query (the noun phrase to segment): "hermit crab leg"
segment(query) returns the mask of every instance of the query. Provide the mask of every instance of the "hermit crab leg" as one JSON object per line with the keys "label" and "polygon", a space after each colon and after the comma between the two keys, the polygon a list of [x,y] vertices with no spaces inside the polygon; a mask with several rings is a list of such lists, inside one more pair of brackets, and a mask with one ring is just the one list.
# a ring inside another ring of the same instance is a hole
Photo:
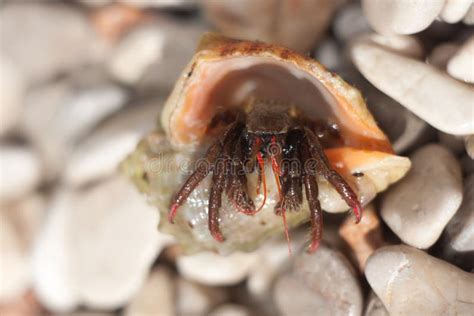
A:
{"label": "hermit crab leg", "polygon": [[175,196],[168,215],[168,220],[173,224],[177,210],[187,199],[192,192],[197,186],[209,173],[213,168],[215,162],[222,149],[223,146],[229,138],[233,136],[241,124],[234,122],[227,128],[222,137],[215,142],[208,150],[204,158],[205,163],[201,163],[187,180]]}
{"label": "hermit crab leg", "polygon": [[352,209],[356,218],[356,223],[359,223],[362,215],[362,208],[358,200],[357,196],[352,189],[342,177],[334,170],[330,166],[330,164],[316,135],[309,129],[305,127],[304,130],[311,154],[315,158],[317,171],[324,176],[326,180],[330,182],[331,184]]}
{"label": "hermit crab leg", "polygon": [[242,139],[238,139],[238,142],[232,159],[233,165],[233,169],[227,187],[226,194],[229,200],[239,212],[241,212],[247,215],[254,215],[256,212],[255,207],[253,201],[248,194],[247,180],[243,164],[244,160],[244,153],[242,149]]}
{"label": "hermit crab leg", "polygon": [[301,161],[305,169],[304,168],[303,180],[305,188],[306,197],[308,202],[310,212],[311,224],[311,243],[308,249],[310,253],[314,252],[318,248],[322,235],[323,219],[321,206],[318,197],[318,188],[316,174],[315,170],[306,170],[310,167],[307,163],[311,157],[307,141],[301,144]]}
{"label": "hermit crab leg", "polygon": [[232,163],[231,156],[232,150],[235,145],[235,141],[239,138],[242,129],[242,125],[238,125],[238,127],[224,140],[223,147],[213,171],[212,184],[209,198],[208,211],[208,226],[212,236],[216,241],[223,242],[224,238],[219,227],[219,210],[222,204],[222,194],[226,186],[226,177],[232,173]]}

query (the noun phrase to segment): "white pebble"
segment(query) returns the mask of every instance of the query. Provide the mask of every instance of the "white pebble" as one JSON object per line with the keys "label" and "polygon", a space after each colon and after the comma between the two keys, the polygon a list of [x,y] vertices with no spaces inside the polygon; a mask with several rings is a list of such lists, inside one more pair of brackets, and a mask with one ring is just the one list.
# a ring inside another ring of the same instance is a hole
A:
{"label": "white pebble", "polygon": [[406,246],[388,246],[377,250],[369,259],[365,271],[366,277],[371,287],[384,304],[390,315],[472,315],[472,307],[474,303],[474,274],[465,272],[446,262],[431,256],[422,251]]}
{"label": "white pebble", "polygon": [[443,21],[450,23],[456,23],[462,20],[467,13],[472,3],[472,0],[447,0],[440,15]]}
{"label": "white pebble", "polygon": [[415,247],[425,249],[433,245],[440,236],[444,228],[457,211],[462,201],[462,183],[460,167],[456,159],[448,149],[436,144],[430,144],[419,149],[411,156],[412,168],[404,178],[393,186],[384,194],[381,209],[382,218],[398,237],[408,244]]}
{"label": "white pebble", "polygon": [[11,131],[17,124],[22,111],[22,104],[24,95],[25,85],[24,78],[15,65],[2,56],[0,56],[0,68],[2,73],[0,76],[0,135],[3,135]]}
{"label": "white pebble", "polygon": [[362,0],[362,7],[372,27],[378,32],[385,35],[404,34],[411,34],[419,32],[427,28],[436,18],[443,8],[445,0]]}
{"label": "white pebble", "polygon": [[19,199],[31,192],[37,187],[41,180],[41,167],[40,162],[36,154],[30,149],[26,147],[14,145],[6,145],[4,146],[0,146],[0,201]]}
{"label": "white pebble", "polygon": [[461,47],[452,58],[448,61],[447,68],[448,73],[452,76],[462,81],[470,83],[474,83],[474,36],[471,36]]}
{"label": "white pebble", "polygon": [[383,92],[394,99],[434,127],[444,132],[457,135],[474,134],[474,120],[472,120],[474,92],[472,88],[440,72],[433,67],[422,62],[406,57],[374,44],[361,41],[354,44],[351,50],[351,58],[366,79]]}

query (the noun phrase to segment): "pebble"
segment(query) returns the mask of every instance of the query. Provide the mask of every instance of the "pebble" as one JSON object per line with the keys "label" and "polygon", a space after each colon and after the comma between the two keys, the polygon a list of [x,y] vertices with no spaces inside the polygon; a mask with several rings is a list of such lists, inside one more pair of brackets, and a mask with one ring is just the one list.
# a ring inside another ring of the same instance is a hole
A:
{"label": "pebble", "polygon": [[125,309],[123,316],[136,316],[157,315],[168,316],[175,315],[174,298],[174,283],[171,273],[167,268],[159,267],[152,271],[150,275],[139,291],[132,299],[128,306]]}
{"label": "pebble", "polygon": [[56,193],[43,229],[37,241],[33,255],[34,288],[41,302],[50,310],[60,312],[72,311],[79,305],[100,309],[115,309],[125,304],[139,290],[146,278],[149,268],[161,250],[174,240],[169,236],[161,234],[156,230],[158,219],[157,211],[146,203],[145,199],[123,178],[113,178],[77,191],[63,190]]}
{"label": "pebble", "polygon": [[228,299],[226,289],[215,287],[207,287],[187,280],[182,278],[179,278],[176,283],[176,315],[208,315],[211,308],[221,303],[225,300]]}
{"label": "pebble", "polygon": [[441,144],[451,150],[453,154],[457,156],[465,150],[465,144],[464,137],[449,134],[438,131],[438,139]]}
{"label": "pebble", "polygon": [[474,36],[471,36],[460,48],[448,62],[447,66],[447,70],[450,75],[459,80],[470,83],[474,83],[474,68],[473,64],[474,56]]}
{"label": "pebble", "polygon": [[356,38],[355,43],[360,42],[359,43],[364,41],[371,44],[376,44],[381,46],[381,47],[397,53],[404,56],[413,58],[417,59],[421,59],[424,55],[424,49],[421,43],[418,39],[413,36],[405,35],[396,35],[386,36],[380,35],[376,33],[370,33]]}
{"label": "pebble", "polygon": [[0,116],[1,120],[0,127],[0,137],[11,131],[17,124],[22,112],[22,105],[25,89],[25,81],[22,75],[18,70],[16,66],[5,58],[0,55],[0,67],[2,74],[0,77]]}
{"label": "pebble", "polygon": [[372,204],[364,208],[362,219],[357,225],[352,218],[347,218],[342,224],[339,229],[339,233],[344,241],[348,244],[351,254],[355,259],[361,272],[363,272],[368,257],[377,249],[385,245],[380,220],[374,207]]}
{"label": "pebble", "polygon": [[444,247],[447,247],[451,250],[457,252],[463,252],[474,251],[474,173],[465,178],[463,200],[461,206],[446,227],[445,234],[445,243]]}
{"label": "pebble", "polygon": [[459,47],[457,44],[448,42],[449,43],[444,43],[437,46],[432,50],[428,58],[427,62],[432,65],[440,69],[441,70],[446,71],[447,64],[451,57],[458,51]]}
{"label": "pebble", "polygon": [[215,308],[209,315],[210,316],[248,316],[252,315],[248,308],[244,306],[236,304],[224,304]]}
{"label": "pebble", "polygon": [[457,135],[474,134],[474,122],[471,118],[473,109],[472,100],[474,96],[474,90],[469,86],[458,81],[439,71],[433,67],[422,62],[406,57],[374,44],[361,41],[353,45],[351,49],[351,58],[361,73],[376,87],[434,127],[446,133]]}
{"label": "pebble", "polygon": [[338,251],[321,244],[316,253],[310,254],[303,252],[296,255],[292,258],[292,262],[288,269],[280,272],[274,286],[273,297],[276,305],[282,315],[361,315],[363,307],[362,293],[353,268],[345,257]]}
{"label": "pebble", "polygon": [[331,17],[337,6],[337,1],[323,0],[305,0],[294,3],[290,1],[261,0],[257,2],[251,0],[231,1],[207,0],[203,3],[207,18],[224,34],[230,37],[276,43],[306,53],[322,38],[329,24]]}
{"label": "pebble", "polygon": [[154,0],[139,0],[141,1],[133,0],[117,0],[122,3],[140,8],[165,8],[188,9],[198,5],[198,0],[158,0],[160,1]]}
{"label": "pebble", "polygon": [[462,22],[468,25],[473,25],[474,23],[474,4],[471,4],[471,5],[467,13],[464,17]]}
{"label": "pebble", "polygon": [[0,201],[11,201],[22,198],[33,191],[39,184],[41,180],[41,164],[35,152],[28,147],[17,145],[0,145]]}
{"label": "pebble", "polygon": [[79,186],[111,175],[117,171],[117,167],[122,160],[134,149],[139,141],[146,133],[154,128],[156,123],[156,118],[164,101],[160,98],[142,104],[136,105],[119,113],[105,122],[85,139],[76,146],[72,151],[63,175],[63,180],[68,184],[74,186]]}
{"label": "pebble", "polygon": [[442,20],[448,23],[456,23],[462,20],[465,15],[467,14],[469,9],[472,4],[472,0],[447,0],[440,15]]}
{"label": "pebble", "polygon": [[[3,6],[0,12],[0,43],[2,54],[18,67],[28,83],[35,83],[46,80],[58,75],[86,64],[99,62],[103,57],[106,50],[88,20],[87,16],[81,11],[60,2],[48,3],[43,3],[28,1],[15,1]],[[34,58],[31,57],[34,51]]]}
{"label": "pebble", "polygon": [[164,89],[171,89],[183,68],[188,63],[195,51],[200,38],[205,28],[195,21],[183,23],[178,23],[164,17],[143,24],[130,31],[119,43],[113,52],[111,57],[107,63],[107,67],[112,75],[122,82],[131,85],[135,85],[141,90],[155,91],[159,88]]}
{"label": "pebble", "polygon": [[209,252],[202,252],[197,254],[188,256],[180,256],[177,260],[177,267],[180,274],[189,280],[212,286],[233,285],[238,283],[245,279],[258,262],[259,255],[255,253],[245,253],[237,252],[227,256],[223,256]]}
{"label": "pebble", "polygon": [[431,256],[420,250],[408,246],[400,245],[398,246],[390,246],[379,249],[368,260],[365,272],[368,281],[371,287],[386,307],[390,315],[471,315],[474,302],[474,274],[465,272],[450,264]]}
{"label": "pebble", "polygon": [[383,303],[373,291],[371,291],[367,299],[366,308],[364,314],[364,316],[389,316],[389,314]]}
{"label": "pebble", "polygon": [[443,146],[436,144],[431,144],[418,149],[410,158],[412,162],[412,168],[404,178],[389,189],[383,196],[381,207],[381,215],[384,221],[401,240],[409,245],[423,249],[428,248],[436,242],[446,225],[459,208],[463,197],[462,192],[462,183],[460,167],[455,157]]}
{"label": "pebble", "polygon": [[370,0],[362,0],[362,6],[363,10],[371,26],[379,33],[384,35],[405,34],[411,34],[419,32],[427,28],[437,17],[443,8],[445,0],[420,0],[416,1],[408,0],[394,0],[390,1]]}
{"label": "pebble", "polygon": [[333,70],[333,71],[337,69],[341,66],[342,55],[341,50],[338,46],[335,40],[331,38],[327,38],[320,43],[314,53],[314,58],[328,69]]}
{"label": "pebble", "polygon": [[359,3],[350,3],[339,10],[333,20],[333,28],[334,34],[337,39],[340,43],[346,43],[363,34],[370,33],[372,32],[371,28],[365,16]]}
{"label": "pebble", "polygon": [[84,137],[100,122],[124,106],[128,97],[125,91],[116,85],[111,83],[100,70],[86,69],[81,72],[57,82],[38,87],[29,91],[25,101],[25,111],[22,123],[22,131],[31,141],[39,151],[43,163],[44,173],[47,179],[54,179],[62,169],[75,144]]}
{"label": "pebble", "polygon": [[469,135],[464,138],[465,145],[465,149],[467,153],[471,159],[474,159],[474,135]]}

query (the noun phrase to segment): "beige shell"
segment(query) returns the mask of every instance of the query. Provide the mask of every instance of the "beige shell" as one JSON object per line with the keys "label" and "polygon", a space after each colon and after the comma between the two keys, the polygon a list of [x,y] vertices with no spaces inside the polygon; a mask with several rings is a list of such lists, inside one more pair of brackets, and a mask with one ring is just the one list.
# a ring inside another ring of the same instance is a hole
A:
{"label": "beige shell", "polygon": [[[122,166],[124,170],[159,209],[165,219],[168,212],[171,198],[192,170],[195,160],[202,156],[207,144],[218,131],[210,129],[209,124],[217,112],[228,107],[238,107],[249,96],[284,101],[300,107],[308,117],[333,120],[338,123],[344,143],[342,147],[324,150],[333,167],[355,188],[361,203],[366,204],[389,185],[399,180],[410,168],[410,160],[394,155],[390,143],[369,112],[359,91],[312,59],[282,47],[255,42],[231,40],[215,34],[206,34],[203,38],[197,52],[178,80],[163,109],[161,120],[165,135],[160,132],[152,133],[140,143],[137,149]],[[205,249],[225,253],[237,250],[251,250],[268,237],[283,231],[281,217],[274,215],[273,208],[279,198],[274,181],[269,181],[267,203],[258,215],[250,216],[239,213],[223,198],[220,227],[226,239],[222,244],[214,241],[207,229],[207,205],[210,177],[207,177],[180,208],[174,226],[163,219],[159,225],[161,229],[176,236],[186,251],[191,252]],[[342,212],[349,208],[332,187],[323,179],[318,179],[320,201],[324,210],[330,212]],[[309,219],[309,212],[305,203],[300,211],[288,213],[288,224],[293,227]],[[249,188],[256,186],[255,174],[249,174]],[[263,197],[259,196],[254,196],[257,206]],[[273,179],[270,167],[266,178]],[[352,176],[356,173],[363,173],[362,177]]]}

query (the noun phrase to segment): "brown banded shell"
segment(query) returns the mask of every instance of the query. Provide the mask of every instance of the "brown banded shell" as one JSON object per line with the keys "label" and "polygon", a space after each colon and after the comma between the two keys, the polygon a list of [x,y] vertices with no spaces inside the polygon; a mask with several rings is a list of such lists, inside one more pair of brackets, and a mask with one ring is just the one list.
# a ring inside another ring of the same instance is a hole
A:
{"label": "brown banded shell", "polygon": [[[390,143],[369,112],[359,91],[312,59],[282,47],[256,42],[231,40],[215,34],[205,34],[193,58],[182,73],[164,107],[160,122],[165,133],[153,132],[140,143],[137,149],[121,167],[159,209],[163,219],[168,214],[171,198],[194,169],[196,160],[203,155],[208,143],[223,126],[210,127],[215,115],[227,109],[242,106],[243,101],[250,97],[276,100],[297,106],[309,118],[332,121],[338,125],[342,139],[342,145],[324,150],[333,166],[356,191],[362,204],[367,204],[376,194],[401,178],[409,170],[410,162],[407,158],[394,155]],[[274,181],[268,181],[268,196],[266,205],[257,215],[250,216],[239,213],[223,198],[220,227],[227,241],[221,243],[216,242],[209,233],[207,225],[207,206],[209,194],[210,176],[197,187],[180,210],[173,225],[162,219],[160,229],[176,236],[188,253],[206,249],[228,254],[236,250],[252,250],[262,241],[272,235],[283,233],[281,218],[272,212],[279,197]],[[323,210],[330,212],[342,212],[349,208],[332,187],[323,179],[318,179],[319,197]],[[289,227],[296,226],[310,218],[305,202],[301,211],[287,213]],[[256,174],[248,174],[250,193],[256,185]],[[257,206],[262,201],[262,195],[253,196]],[[267,168],[267,178],[272,179],[271,168]]]}

